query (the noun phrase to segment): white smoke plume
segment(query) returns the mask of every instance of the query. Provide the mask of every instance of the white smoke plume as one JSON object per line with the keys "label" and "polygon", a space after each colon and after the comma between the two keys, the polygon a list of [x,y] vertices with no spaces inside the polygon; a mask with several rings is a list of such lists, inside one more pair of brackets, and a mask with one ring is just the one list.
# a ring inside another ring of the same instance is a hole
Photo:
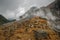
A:
{"label": "white smoke plume", "polygon": [[43,7],[39,8],[35,7],[33,7],[25,13],[22,18],[19,19],[22,19],[32,17],[36,16],[40,16],[41,18],[45,18],[49,21],[48,22],[53,29],[59,32],[60,32],[60,23],[58,23],[59,21],[56,22],[55,20],[57,20],[57,16],[52,15],[54,14],[49,8]]}

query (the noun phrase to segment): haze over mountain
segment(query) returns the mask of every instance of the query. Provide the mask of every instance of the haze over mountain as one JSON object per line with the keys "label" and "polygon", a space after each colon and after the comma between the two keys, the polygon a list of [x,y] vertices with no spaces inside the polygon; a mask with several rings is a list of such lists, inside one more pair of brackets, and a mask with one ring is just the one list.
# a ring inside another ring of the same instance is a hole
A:
{"label": "haze over mountain", "polygon": [[[11,19],[17,19],[19,16],[24,14],[31,6],[35,6],[39,7],[46,6],[53,2],[55,0],[41,0],[43,1],[39,0],[38,1],[36,0],[0,0],[0,14],[2,14],[5,18],[13,20]],[[15,17],[15,15],[16,15],[16,16]]]}
{"label": "haze over mountain", "polygon": [[0,25],[5,24],[9,22],[12,22],[16,20],[7,20],[4,16],[0,15]]}

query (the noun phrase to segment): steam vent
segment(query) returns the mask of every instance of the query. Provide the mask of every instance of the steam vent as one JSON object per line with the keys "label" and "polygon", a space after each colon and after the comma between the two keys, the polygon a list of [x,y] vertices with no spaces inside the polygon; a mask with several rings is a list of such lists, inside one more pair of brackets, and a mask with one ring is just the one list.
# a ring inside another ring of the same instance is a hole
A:
{"label": "steam vent", "polygon": [[[1,22],[0,22],[2,25],[0,25],[0,40],[60,40],[60,11],[59,13],[60,9],[60,6],[59,1],[56,1],[46,7],[36,8],[38,7],[33,7],[24,14],[25,15],[20,16],[20,20],[16,21],[17,20],[10,22],[6,23],[8,22],[5,23],[5,19],[5,17],[3,21],[2,19],[2,17],[0,20],[2,20],[2,22]],[[3,22],[4,22],[4,24],[2,23]],[[6,18],[6,20],[7,20],[7,19]]]}

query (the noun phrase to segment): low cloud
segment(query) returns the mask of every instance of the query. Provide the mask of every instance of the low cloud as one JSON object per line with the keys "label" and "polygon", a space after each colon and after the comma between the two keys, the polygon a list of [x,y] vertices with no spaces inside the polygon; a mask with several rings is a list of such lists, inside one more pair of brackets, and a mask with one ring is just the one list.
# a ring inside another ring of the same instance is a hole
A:
{"label": "low cloud", "polygon": [[[17,17],[21,16],[22,14],[24,14],[25,11],[27,11],[31,6],[37,6],[38,7],[46,6],[55,0],[43,0],[41,1],[41,0],[38,0],[38,1],[37,0],[0,0],[0,14],[4,15],[7,19],[15,19],[15,15],[17,13]],[[18,10],[16,10],[17,8]],[[18,11],[19,10],[19,11]]]}
{"label": "low cloud", "polygon": [[15,13],[13,11],[7,10],[6,13],[2,14],[5,18],[13,20],[11,19],[15,19]]}

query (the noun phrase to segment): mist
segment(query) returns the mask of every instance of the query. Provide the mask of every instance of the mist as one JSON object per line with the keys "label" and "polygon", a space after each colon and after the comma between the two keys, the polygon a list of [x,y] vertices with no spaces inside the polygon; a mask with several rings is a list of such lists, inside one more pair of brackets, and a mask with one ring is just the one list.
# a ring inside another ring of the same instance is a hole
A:
{"label": "mist", "polygon": [[29,8],[33,6],[40,7],[46,6],[55,1],[56,0],[41,0],[43,1],[39,0],[38,1],[36,0],[0,0],[0,14],[2,15],[9,20],[18,19],[19,17],[20,16],[24,14]]}

